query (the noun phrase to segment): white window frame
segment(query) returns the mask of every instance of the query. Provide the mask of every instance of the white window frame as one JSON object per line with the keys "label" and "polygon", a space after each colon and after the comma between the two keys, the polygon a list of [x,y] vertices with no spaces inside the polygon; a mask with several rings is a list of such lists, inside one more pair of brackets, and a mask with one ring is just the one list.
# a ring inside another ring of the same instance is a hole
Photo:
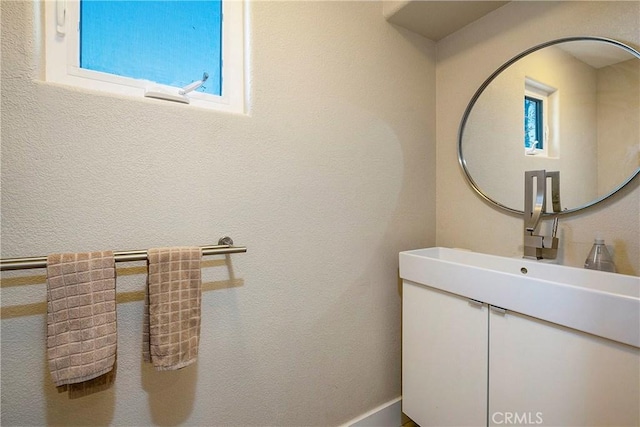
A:
{"label": "white window frame", "polygon": [[[80,68],[79,63],[79,0],[45,0],[45,16],[46,81],[87,89],[134,97],[143,98],[146,90],[152,88],[160,88],[170,92],[175,92],[177,88],[145,80],[131,78]],[[222,95],[220,96],[195,91],[188,93],[189,105],[232,113],[245,113],[245,78],[244,49],[245,45],[244,14],[245,10],[244,1],[238,0],[222,0]],[[152,102],[171,102],[169,101],[147,98]],[[194,75],[194,80],[198,79],[200,75]]]}

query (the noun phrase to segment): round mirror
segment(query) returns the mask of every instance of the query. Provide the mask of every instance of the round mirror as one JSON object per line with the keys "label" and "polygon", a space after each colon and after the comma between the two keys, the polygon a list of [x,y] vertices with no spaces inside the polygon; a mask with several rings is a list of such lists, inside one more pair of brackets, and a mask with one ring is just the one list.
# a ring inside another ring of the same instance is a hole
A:
{"label": "round mirror", "polygon": [[486,200],[511,212],[522,213],[524,205],[524,172],[531,170],[559,171],[561,213],[569,213],[594,205],[615,193],[640,173],[640,52],[615,40],[596,37],[576,37],[556,40],[536,46],[516,56],[493,73],[474,94],[464,114],[459,131],[458,151],[459,161],[472,187]]}

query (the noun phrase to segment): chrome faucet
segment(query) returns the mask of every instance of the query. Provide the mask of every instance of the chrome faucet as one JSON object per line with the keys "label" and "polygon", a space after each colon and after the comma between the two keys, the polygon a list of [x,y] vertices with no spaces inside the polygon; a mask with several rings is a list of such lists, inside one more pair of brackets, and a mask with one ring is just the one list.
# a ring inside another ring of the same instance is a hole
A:
{"label": "chrome faucet", "polygon": [[525,182],[524,193],[525,197],[524,206],[524,258],[541,259],[555,259],[557,255],[558,243],[557,233],[558,221],[557,215],[554,219],[551,236],[546,236],[535,234],[538,227],[543,216],[546,212],[547,178],[551,178],[551,192],[553,212],[560,212],[559,177],[559,171],[547,172],[543,170],[525,171]]}

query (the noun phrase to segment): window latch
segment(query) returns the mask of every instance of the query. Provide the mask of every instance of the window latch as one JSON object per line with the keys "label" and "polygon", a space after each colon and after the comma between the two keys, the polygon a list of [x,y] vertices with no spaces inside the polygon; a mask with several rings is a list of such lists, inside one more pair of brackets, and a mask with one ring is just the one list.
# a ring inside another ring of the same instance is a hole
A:
{"label": "window latch", "polygon": [[177,92],[181,95],[184,95],[197,89],[203,85],[207,80],[209,77],[208,73],[204,72],[203,75],[202,79],[194,82],[184,87]]}
{"label": "window latch", "polygon": [[201,80],[196,81],[182,88],[178,89],[174,87],[169,87],[158,85],[145,90],[145,97],[155,98],[189,104],[190,100],[186,94],[195,90],[203,85],[209,77],[208,73],[205,72]]}
{"label": "window latch", "polygon": [[65,36],[65,29],[66,7],[66,0],[56,0],[56,31],[58,35]]}

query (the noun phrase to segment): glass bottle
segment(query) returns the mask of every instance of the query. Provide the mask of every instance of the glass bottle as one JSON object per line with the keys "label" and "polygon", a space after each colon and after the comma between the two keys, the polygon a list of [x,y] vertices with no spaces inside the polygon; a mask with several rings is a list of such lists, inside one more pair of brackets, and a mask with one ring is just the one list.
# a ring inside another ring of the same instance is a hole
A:
{"label": "glass bottle", "polygon": [[588,269],[612,272],[616,272],[616,268],[611,256],[604,243],[604,239],[596,238],[588,256],[585,261],[584,267]]}

